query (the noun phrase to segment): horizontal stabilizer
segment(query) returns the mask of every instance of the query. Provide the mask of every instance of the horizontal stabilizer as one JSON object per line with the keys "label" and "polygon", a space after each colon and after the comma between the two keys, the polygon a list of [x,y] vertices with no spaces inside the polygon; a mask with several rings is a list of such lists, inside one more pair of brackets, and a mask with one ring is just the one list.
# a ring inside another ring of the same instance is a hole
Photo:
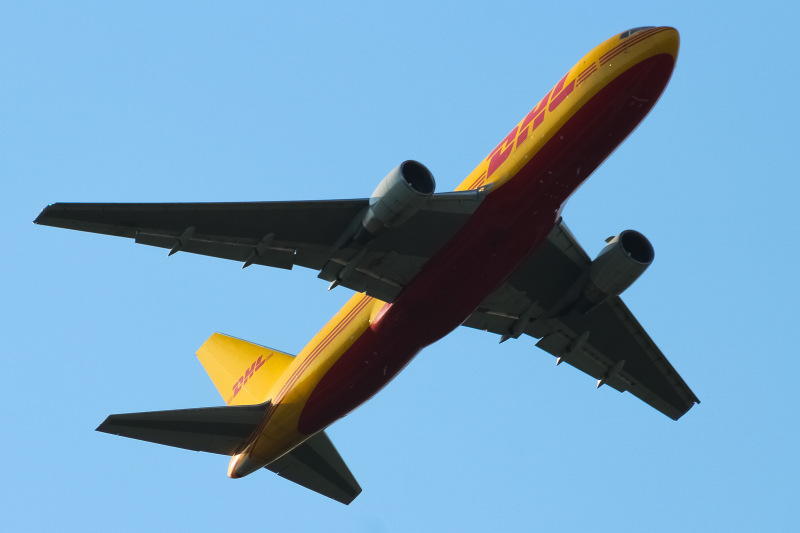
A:
{"label": "horizontal stabilizer", "polygon": [[96,429],[103,432],[175,447],[225,455],[233,455],[241,451],[262,420],[271,402],[267,402],[260,405],[200,408],[111,415]]}
{"label": "horizontal stabilizer", "polygon": [[290,452],[266,466],[266,468],[289,480],[318,493],[345,504],[351,503],[362,490],[325,432],[320,432]]}

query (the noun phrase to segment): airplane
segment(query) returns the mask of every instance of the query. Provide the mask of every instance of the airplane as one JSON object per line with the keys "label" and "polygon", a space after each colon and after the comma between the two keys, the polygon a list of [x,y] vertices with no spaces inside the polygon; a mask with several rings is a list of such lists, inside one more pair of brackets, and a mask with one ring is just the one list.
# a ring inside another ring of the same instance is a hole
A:
{"label": "airplane", "polygon": [[640,123],[660,97],[673,72],[679,49],[679,33],[672,27],[640,27],[612,36],[581,58],[453,192],[435,193],[435,180],[425,165],[409,159],[388,173],[369,198],[347,200],[222,203],[56,203],[45,208],[34,223],[135,239],[135,243],[241,262],[243,268],[255,265],[289,269],[296,265],[312,269],[333,288],[340,285],[357,292],[296,356],[216,332],[196,352],[226,406],[112,415],[98,427],[99,431],[177,447],[231,456],[227,476],[237,479],[263,468],[347,505],[362,489],[325,433],[326,428],[361,405],[389,383],[420,351],[462,325],[500,335],[500,342],[530,335],[540,349],[592,376],[601,385],[630,393],[676,421],[699,401],[619,297],[653,262],[654,248],[641,233],[628,229],[611,238],[593,261],[563,222],[561,214],[568,198]]}

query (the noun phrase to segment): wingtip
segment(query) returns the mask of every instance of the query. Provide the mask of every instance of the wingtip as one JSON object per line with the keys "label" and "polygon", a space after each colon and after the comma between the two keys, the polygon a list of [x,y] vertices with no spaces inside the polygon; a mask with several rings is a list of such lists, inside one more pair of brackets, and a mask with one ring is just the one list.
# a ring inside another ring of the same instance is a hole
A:
{"label": "wingtip", "polygon": [[339,501],[342,503],[348,506],[361,494],[362,490],[360,486],[359,486],[356,492],[350,497],[349,495],[347,499],[343,499]]}
{"label": "wingtip", "polygon": [[54,219],[54,213],[63,210],[63,204],[57,202],[49,204],[43,208],[39,214],[33,221],[33,223],[38,225],[55,226],[54,221],[58,220],[57,219],[57,213]]}
{"label": "wingtip", "polygon": [[109,430],[108,424],[111,417],[109,415],[95,430],[95,431],[107,433],[111,434],[115,434],[114,432]]}
{"label": "wingtip", "polygon": [[33,221],[34,224],[42,225],[44,224],[44,220],[48,211],[53,204],[49,204],[49,205],[45,207]]}

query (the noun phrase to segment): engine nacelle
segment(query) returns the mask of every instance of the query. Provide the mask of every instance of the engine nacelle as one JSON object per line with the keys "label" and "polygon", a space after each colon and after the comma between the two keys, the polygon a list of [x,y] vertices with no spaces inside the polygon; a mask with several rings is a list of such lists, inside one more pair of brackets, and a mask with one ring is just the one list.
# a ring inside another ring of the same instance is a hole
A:
{"label": "engine nacelle", "polygon": [[648,240],[639,232],[632,230],[626,230],[607,241],[607,246],[603,248],[590,266],[588,280],[576,307],[578,311],[586,312],[595,307],[611,296],[618,296],[623,292],[647,269],[654,259],[654,249]]}
{"label": "engine nacelle", "polygon": [[397,227],[413,216],[434,192],[435,188],[435,181],[429,170],[423,164],[409,159],[391,171],[380,183],[371,196],[368,208],[361,222],[362,227],[357,230],[355,241],[363,242],[377,235],[385,228]]}

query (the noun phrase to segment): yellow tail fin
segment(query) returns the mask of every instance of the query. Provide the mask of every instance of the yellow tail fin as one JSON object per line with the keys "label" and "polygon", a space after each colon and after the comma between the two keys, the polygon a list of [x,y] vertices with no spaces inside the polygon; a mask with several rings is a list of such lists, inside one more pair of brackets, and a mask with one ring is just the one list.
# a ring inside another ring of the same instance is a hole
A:
{"label": "yellow tail fin", "polygon": [[227,405],[238,405],[259,404],[268,400],[269,390],[295,358],[291,355],[215,332],[195,353],[211,379],[225,401]]}

